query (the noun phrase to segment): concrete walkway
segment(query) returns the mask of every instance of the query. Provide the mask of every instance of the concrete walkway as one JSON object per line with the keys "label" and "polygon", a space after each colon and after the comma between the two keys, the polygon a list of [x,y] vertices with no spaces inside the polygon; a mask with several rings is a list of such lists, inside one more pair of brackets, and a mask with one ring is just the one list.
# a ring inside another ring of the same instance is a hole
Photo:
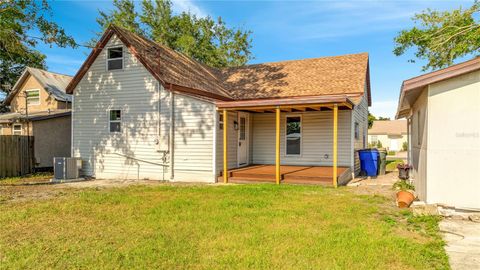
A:
{"label": "concrete walkway", "polygon": [[440,229],[446,242],[445,248],[448,255],[451,267],[455,270],[467,270],[480,269],[480,223],[466,220],[450,219],[445,219],[440,222]]}

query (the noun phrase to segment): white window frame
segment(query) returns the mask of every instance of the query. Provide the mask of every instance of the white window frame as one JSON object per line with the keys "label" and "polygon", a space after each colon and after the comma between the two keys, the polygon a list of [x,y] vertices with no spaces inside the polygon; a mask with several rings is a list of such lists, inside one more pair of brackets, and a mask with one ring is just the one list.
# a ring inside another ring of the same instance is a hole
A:
{"label": "white window frame", "polygon": [[[120,45],[121,46],[115,46],[107,47],[106,54],[106,70],[111,72],[116,71],[120,71],[124,69],[124,55],[125,51],[124,47]],[[109,62],[109,61],[113,60],[117,60],[120,59],[122,60],[122,68],[120,69],[115,69],[109,70],[108,66]],[[122,50],[122,57],[113,58],[109,58],[109,50],[113,49],[117,49],[115,48],[121,48]]]}
{"label": "white window frame", "polygon": [[224,126],[224,120],[223,120],[224,118],[223,113],[219,113],[219,124],[218,126],[219,130],[223,130]]}
{"label": "white window frame", "polygon": [[[40,89],[27,89],[29,90],[25,90],[25,97],[27,101],[27,106],[33,106],[31,105],[37,106],[35,105],[40,105],[41,101],[40,100],[40,93],[41,93]],[[29,103],[28,98],[28,92],[35,92],[33,91],[38,91],[38,102],[34,103]]]}
{"label": "white window frame", "polygon": [[[20,124],[16,123],[18,124],[13,124],[12,127],[12,135],[23,135],[23,128],[22,124]],[[20,134],[15,134],[15,127],[18,126],[16,127],[20,126]]]}
{"label": "white window frame", "polygon": [[[303,154],[303,118],[302,114],[288,114],[285,116],[284,127],[285,125],[284,136],[284,143],[285,147],[284,148],[284,155],[287,157],[301,157]],[[300,154],[288,154],[287,151],[287,122],[288,118],[292,118],[295,117],[299,117],[300,119]]]}
{"label": "white window frame", "polygon": [[[123,110],[119,109],[110,109],[107,111],[108,115],[108,126],[107,128],[109,133],[122,133],[123,131]],[[111,113],[111,111],[120,111],[120,120],[112,120],[110,119]],[[111,123],[120,123],[120,132],[116,131],[111,131]]]}

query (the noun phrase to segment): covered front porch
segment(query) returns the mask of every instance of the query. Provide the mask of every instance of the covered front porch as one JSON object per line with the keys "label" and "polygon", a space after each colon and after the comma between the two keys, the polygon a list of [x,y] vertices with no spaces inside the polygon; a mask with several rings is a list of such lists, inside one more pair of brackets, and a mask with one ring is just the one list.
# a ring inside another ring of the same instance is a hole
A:
{"label": "covered front porch", "polygon": [[[280,165],[280,183],[303,184],[314,184],[330,186],[332,185],[333,167],[323,166],[306,166]],[[245,167],[228,170],[228,181],[231,183],[253,183],[257,182],[276,183],[276,165],[250,165]],[[346,167],[337,167],[337,183],[342,183],[351,173],[350,168]],[[222,182],[224,179],[223,175],[218,178],[218,182]]]}
{"label": "covered front porch", "polygon": [[[226,102],[216,103],[221,116],[222,129],[221,148],[224,152],[217,156],[223,160],[217,181],[226,183],[233,182],[237,183],[270,182],[277,184],[286,183],[330,185],[335,187],[340,184],[344,184],[352,174],[352,132],[353,123],[351,113],[354,106],[352,101],[346,96],[330,96],[326,97],[290,98],[270,100],[257,100]],[[249,122],[255,118],[254,124],[249,127],[254,131],[248,130]],[[339,138],[342,146],[339,164]],[[341,117],[342,121],[339,128],[339,111],[342,111]],[[237,159],[232,162],[232,157]]]}

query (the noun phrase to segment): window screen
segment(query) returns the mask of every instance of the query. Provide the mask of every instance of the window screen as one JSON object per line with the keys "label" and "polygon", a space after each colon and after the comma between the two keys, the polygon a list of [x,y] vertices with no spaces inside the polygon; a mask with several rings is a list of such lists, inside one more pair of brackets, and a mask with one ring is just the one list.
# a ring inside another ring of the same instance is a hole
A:
{"label": "window screen", "polygon": [[116,47],[114,48],[110,48],[108,49],[107,62],[107,69],[110,70],[114,70],[123,69],[123,47]]}
{"label": "window screen", "polygon": [[121,132],[121,110],[110,110],[110,119],[109,126],[110,132]]}
{"label": "window screen", "polygon": [[40,104],[39,90],[27,90],[26,92],[27,104],[30,105],[36,105]]}
{"label": "window screen", "polygon": [[301,136],[302,138],[301,129],[301,118],[300,116],[297,116],[293,117],[287,117],[286,120],[286,154],[289,155],[300,155],[301,153]]}
{"label": "window screen", "polygon": [[22,135],[22,125],[20,124],[17,124],[13,125],[13,130],[12,134],[15,135]]}

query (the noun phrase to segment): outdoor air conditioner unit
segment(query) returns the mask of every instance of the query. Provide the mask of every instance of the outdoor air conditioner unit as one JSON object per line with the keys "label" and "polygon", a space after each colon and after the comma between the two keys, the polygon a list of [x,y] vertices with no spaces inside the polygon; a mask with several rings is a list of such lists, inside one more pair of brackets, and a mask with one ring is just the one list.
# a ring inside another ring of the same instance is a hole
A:
{"label": "outdoor air conditioner unit", "polygon": [[81,158],[71,157],[54,157],[54,178],[55,180],[59,180],[78,179],[80,176],[80,171],[82,167],[82,162]]}

